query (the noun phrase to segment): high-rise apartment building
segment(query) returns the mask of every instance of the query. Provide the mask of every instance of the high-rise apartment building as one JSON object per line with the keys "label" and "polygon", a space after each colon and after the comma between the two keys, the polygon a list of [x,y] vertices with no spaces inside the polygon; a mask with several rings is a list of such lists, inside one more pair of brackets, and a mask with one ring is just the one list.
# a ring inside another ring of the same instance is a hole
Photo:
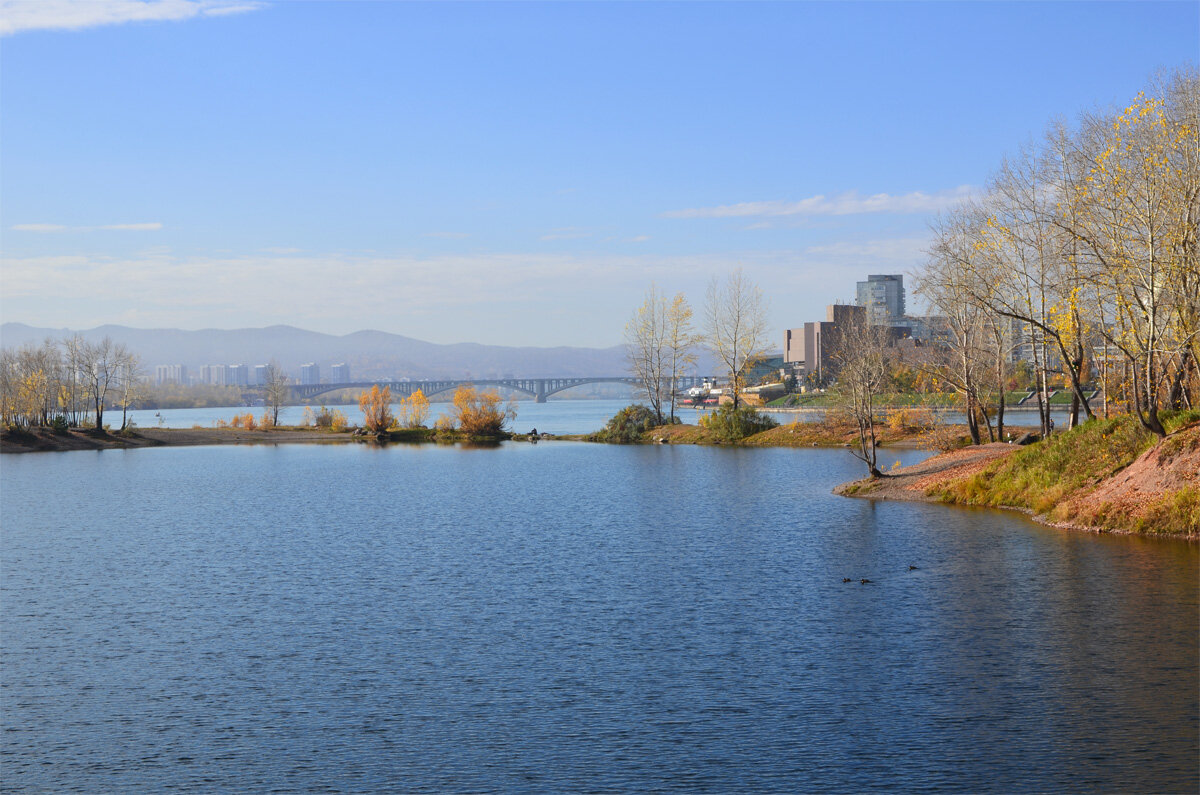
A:
{"label": "high-rise apartment building", "polygon": [[301,364],[300,377],[300,384],[320,384],[319,368],[317,364],[313,363]]}
{"label": "high-rise apartment building", "polygon": [[155,382],[159,385],[168,384],[172,383],[186,386],[188,382],[186,366],[181,364],[175,364],[173,365],[157,365],[155,369]]}
{"label": "high-rise apartment building", "polygon": [[249,386],[249,369],[247,365],[243,364],[230,365],[228,369],[230,385],[245,386]]}
{"label": "high-rise apartment building", "polygon": [[202,365],[200,372],[200,378],[201,382],[206,384],[223,386],[232,384],[229,366],[220,364]]}
{"label": "high-rise apartment building", "polygon": [[869,275],[867,280],[856,282],[856,305],[866,308],[870,325],[891,325],[893,321],[901,320],[905,313],[905,294],[902,275],[895,274],[891,275]]}
{"label": "high-rise apartment building", "polygon": [[351,380],[349,367],[345,362],[332,365],[330,373],[330,383],[349,383]]}
{"label": "high-rise apartment building", "polygon": [[254,369],[254,383],[259,386],[266,385],[269,375],[270,366],[266,364],[256,365]]}

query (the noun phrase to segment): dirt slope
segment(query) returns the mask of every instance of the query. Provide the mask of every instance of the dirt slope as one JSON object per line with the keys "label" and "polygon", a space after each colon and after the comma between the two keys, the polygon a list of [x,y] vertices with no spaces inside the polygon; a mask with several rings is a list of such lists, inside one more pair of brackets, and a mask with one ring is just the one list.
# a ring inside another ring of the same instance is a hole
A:
{"label": "dirt slope", "polygon": [[1194,425],[1178,431],[1141,455],[1128,466],[1098,484],[1094,490],[1074,496],[1063,504],[1061,514],[1072,517],[1072,523],[1085,523],[1091,526],[1104,526],[1106,517],[1120,516],[1135,523],[1152,525],[1169,522],[1186,534],[1200,535],[1200,425]]}
{"label": "dirt slope", "polygon": [[863,480],[842,484],[833,490],[836,495],[932,502],[939,501],[928,495],[927,491],[954,481],[962,480],[981,470],[995,460],[1012,454],[1021,448],[1014,445],[998,442],[984,445],[967,447],[938,455],[917,464],[888,472],[883,478],[873,480]]}

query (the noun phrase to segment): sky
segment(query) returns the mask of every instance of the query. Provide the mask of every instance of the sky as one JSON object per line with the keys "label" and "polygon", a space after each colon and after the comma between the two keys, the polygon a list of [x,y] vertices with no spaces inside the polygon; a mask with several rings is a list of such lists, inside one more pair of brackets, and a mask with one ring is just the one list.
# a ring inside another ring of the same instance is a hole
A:
{"label": "sky", "polygon": [[390,2],[386,0],[0,0],[0,320],[77,330],[111,322],[136,327],[235,328],[288,324],[337,335],[372,328],[432,341],[525,345],[613,346],[652,282],[666,294],[685,293],[700,316],[707,286],[740,268],[767,294],[774,333],[823,317],[825,304],[853,300],[855,283],[871,273],[912,273],[921,266],[933,215],[982,188],[1001,161],[1057,119],[1128,104],[1158,71],[1200,59],[1200,2],[730,2]]}

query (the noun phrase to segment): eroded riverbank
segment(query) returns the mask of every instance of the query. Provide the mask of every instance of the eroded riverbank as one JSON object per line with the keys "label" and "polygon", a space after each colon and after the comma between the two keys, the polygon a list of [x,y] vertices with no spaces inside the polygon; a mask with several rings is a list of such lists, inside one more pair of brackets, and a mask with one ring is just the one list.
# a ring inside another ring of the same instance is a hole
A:
{"label": "eroded riverbank", "polygon": [[834,494],[875,499],[934,502],[1017,510],[1049,526],[1082,531],[1132,534],[1200,540],[1200,422],[1194,421],[1192,412],[1169,421],[1174,432],[1161,440],[1151,436],[1131,417],[1098,420],[1027,447],[996,443],[943,453],[922,462],[890,472],[879,478],[852,481],[835,487]]}

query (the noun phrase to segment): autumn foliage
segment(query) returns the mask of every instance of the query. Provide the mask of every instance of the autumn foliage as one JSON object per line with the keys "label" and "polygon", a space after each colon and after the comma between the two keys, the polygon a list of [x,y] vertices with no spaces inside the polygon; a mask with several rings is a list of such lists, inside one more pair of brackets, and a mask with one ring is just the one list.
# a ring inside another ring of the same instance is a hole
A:
{"label": "autumn foliage", "polygon": [[364,417],[364,425],[367,430],[376,433],[386,431],[393,423],[393,416],[391,410],[392,401],[390,387],[385,386],[381,388],[377,383],[369,390],[362,392],[359,397],[359,405]]}
{"label": "autumn foliage", "polygon": [[480,392],[470,385],[464,385],[454,392],[452,422],[463,433],[474,436],[494,436],[503,432],[505,424],[516,416],[516,403],[511,400],[502,406],[500,395],[495,391]]}
{"label": "autumn foliage", "polygon": [[221,420],[217,420],[217,427],[225,427],[248,430],[255,430],[259,427],[254,415],[250,412],[245,412],[247,413],[234,415],[229,421]]}
{"label": "autumn foliage", "polygon": [[322,405],[318,411],[314,412],[311,406],[305,408],[303,425],[319,428],[327,428],[337,432],[346,428],[348,420],[344,412],[337,409],[331,409]]}
{"label": "autumn foliage", "polygon": [[399,401],[397,405],[397,414],[395,422],[399,427],[411,429],[424,427],[429,411],[429,400],[419,388],[410,396]]}

